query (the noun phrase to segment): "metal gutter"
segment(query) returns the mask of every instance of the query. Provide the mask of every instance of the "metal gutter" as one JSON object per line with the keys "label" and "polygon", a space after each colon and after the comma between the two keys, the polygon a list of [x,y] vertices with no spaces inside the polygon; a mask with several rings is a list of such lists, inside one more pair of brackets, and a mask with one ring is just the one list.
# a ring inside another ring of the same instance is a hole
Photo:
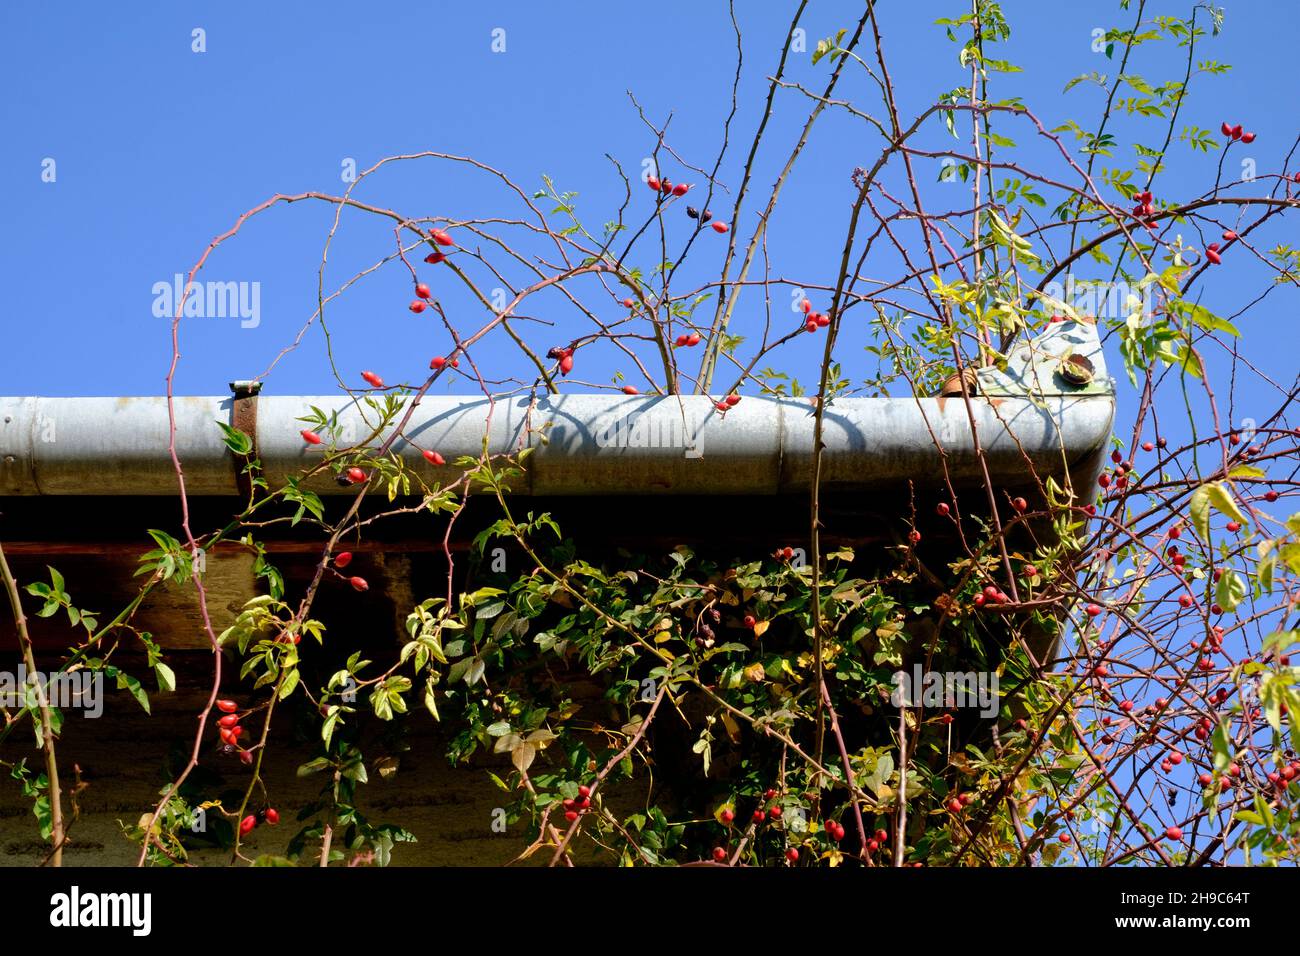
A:
{"label": "metal gutter", "polygon": [[[574,395],[499,398],[492,410],[482,396],[425,396],[393,451],[433,482],[458,475],[454,466],[435,468],[422,459],[421,449],[435,449],[448,461],[481,454],[485,431],[492,454],[534,449],[514,493],[539,495],[700,494],[764,495],[807,490],[811,477],[814,419],[809,401],[747,396],[723,415],[710,397]],[[990,473],[995,481],[1024,484],[1026,455],[1042,475],[1060,476],[1069,469],[1094,469],[1111,432],[1116,400],[1093,325],[1063,321],[1011,352],[1006,369],[981,369],[974,415]],[[158,397],[78,398],[0,397],[0,495],[171,495],[178,489],[168,454],[167,401]],[[823,488],[868,491],[912,479],[923,485],[941,480],[938,438],[954,482],[974,482],[982,478],[962,398],[849,398],[834,399],[825,416]],[[369,437],[375,413],[345,396],[258,396],[253,417],[257,452],[272,487],[319,461],[324,447],[304,444],[299,419],[313,405],[338,415],[344,445]],[[234,422],[236,399],[230,396],[176,398],[177,444],[190,495],[236,495],[238,468],[215,422]],[[1080,355],[1092,365],[1092,380],[1079,384],[1061,375],[1061,362]],[[321,493],[355,493],[355,486],[340,485],[327,474],[308,486]]]}

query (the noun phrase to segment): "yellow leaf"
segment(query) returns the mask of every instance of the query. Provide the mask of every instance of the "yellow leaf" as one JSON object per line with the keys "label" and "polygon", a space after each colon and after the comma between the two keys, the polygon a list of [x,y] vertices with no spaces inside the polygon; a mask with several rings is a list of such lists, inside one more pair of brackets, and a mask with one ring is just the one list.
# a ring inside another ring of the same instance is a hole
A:
{"label": "yellow leaf", "polygon": [[769,627],[770,622],[765,620],[763,621],[757,621],[753,628],[753,632],[756,637],[761,637]]}
{"label": "yellow leaf", "polygon": [[721,716],[728,735],[733,744],[738,744],[740,741],[740,728],[736,721],[729,712],[723,711]]}
{"label": "yellow leaf", "polygon": [[532,763],[536,753],[536,748],[531,744],[527,743],[523,743],[513,749],[511,753],[512,762],[517,769],[522,772],[526,772],[529,767]]}

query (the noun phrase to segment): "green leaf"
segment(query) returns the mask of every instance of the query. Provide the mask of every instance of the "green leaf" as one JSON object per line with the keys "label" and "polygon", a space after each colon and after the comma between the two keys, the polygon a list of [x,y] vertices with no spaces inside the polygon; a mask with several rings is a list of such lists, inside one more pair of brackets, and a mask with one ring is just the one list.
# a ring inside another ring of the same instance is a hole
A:
{"label": "green leaf", "polygon": [[332,708],[332,712],[327,717],[323,723],[321,733],[322,739],[326,746],[329,746],[335,729],[340,720],[339,712],[337,708]]}
{"label": "green leaf", "polygon": [[1285,630],[1272,633],[1266,637],[1262,643],[1262,651],[1266,653],[1271,650],[1276,653],[1285,653],[1286,649],[1300,641],[1300,630]]}
{"label": "green leaf", "polygon": [[224,443],[235,455],[246,456],[251,453],[253,445],[250,436],[240,430],[221,421],[216,421],[224,434]]}
{"label": "green leaf", "polygon": [[173,692],[176,686],[175,675],[172,669],[166,664],[162,662],[157,662],[154,667],[155,673],[160,691],[165,692]]}
{"label": "green leaf", "polygon": [[1220,721],[1214,730],[1211,741],[1212,745],[1213,763],[1216,771],[1223,772],[1232,761],[1233,754],[1227,721]]}
{"label": "green leaf", "polygon": [[1256,571],[1257,579],[1261,593],[1267,594],[1272,590],[1277,561],[1277,553],[1271,549],[1265,550],[1263,546],[1272,544],[1266,541],[1261,543],[1261,556],[1257,564]]}
{"label": "green leaf", "polygon": [[426,708],[435,720],[440,720],[440,716],[437,708],[433,681],[431,679],[426,682],[426,686],[423,701]]}
{"label": "green leaf", "polygon": [[296,773],[297,777],[305,777],[324,770],[328,768],[330,764],[328,758],[322,757],[318,757],[298,767]]}
{"label": "green leaf", "polygon": [[1189,346],[1183,345],[1176,354],[1176,360],[1181,366],[1185,374],[1189,374],[1197,378],[1203,378],[1203,367],[1198,355]]}
{"label": "green leaf", "polygon": [[1184,304],[1191,321],[1199,327],[1211,332],[1225,332],[1234,337],[1240,337],[1240,332],[1231,322],[1216,315],[1199,304]]}
{"label": "green leaf", "polygon": [[1211,507],[1239,522],[1246,523],[1246,518],[1239,509],[1227,488],[1219,482],[1203,484],[1193,492],[1190,502],[1190,512],[1193,525],[1202,538],[1208,537],[1210,513]]}
{"label": "green leaf", "polygon": [[1247,518],[1239,508],[1227,487],[1218,483],[1209,486],[1210,501],[1217,510],[1231,518],[1243,524],[1247,523]]}
{"label": "green leaf", "polygon": [[812,54],[811,61],[815,66],[823,57],[839,48],[839,44],[847,31],[842,28],[833,39],[829,37],[818,41]]}
{"label": "green leaf", "polygon": [[1225,613],[1231,613],[1244,599],[1246,595],[1246,583],[1242,575],[1235,571],[1229,570],[1222,574],[1216,588],[1216,601]]}
{"label": "green leaf", "polygon": [[1261,478],[1265,478],[1267,473],[1264,470],[1252,465],[1241,464],[1232,468],[1228,474],[1228,478],[1240,478],[1244,477]]}
{"label": "green leaf", "polygon": [[117,689],[125,689],[133,696],[147,714],[151,713],[149,699],[139,680],[113,666],[105,667],[105,675],[115,679]]}

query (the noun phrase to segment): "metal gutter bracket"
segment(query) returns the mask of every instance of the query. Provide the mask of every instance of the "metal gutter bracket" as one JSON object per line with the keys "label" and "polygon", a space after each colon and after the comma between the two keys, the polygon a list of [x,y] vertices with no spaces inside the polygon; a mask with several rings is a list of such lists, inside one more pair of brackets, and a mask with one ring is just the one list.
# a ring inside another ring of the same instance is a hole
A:
{"label": "metal gutter bracket", "polygon": [[236,465],[236,480],[240,497],[246,501],[252,498],[253,494],[252,476],[248,466],[255,460],[260,460],[257,434],[257,397],[261,389],[260,381],[231,381],[230,386],[233,395],[232,410],[232,426],[250,437],[251,443],[251,452],[245,456],[234,456]]}
{"label": "metal gutter bracket", "polygon": [[979,394],[992,397],[1072,397],[1115,396],[1115,382],[1107,375],[1105,360],[1095,322],[1066,320],[1050,323],[1040,334],[1016,344],[1009,350],[1005,368],[993,367],[981,369],[977,372]]}

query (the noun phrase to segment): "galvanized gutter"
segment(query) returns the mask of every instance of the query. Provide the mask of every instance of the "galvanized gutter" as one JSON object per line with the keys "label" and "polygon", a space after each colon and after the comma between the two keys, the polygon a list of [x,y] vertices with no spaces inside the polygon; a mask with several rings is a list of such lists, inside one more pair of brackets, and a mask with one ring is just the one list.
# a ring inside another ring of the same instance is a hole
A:
{"label": "galvanized gutter", "polygon": [[[723,415],[707,396],[588,395],[499,398],[491,409],[482,396],[428,396],[421,401],[393,451],[431,480],[446,480],[458,473],[453,466],[434,468],[420,454],[433,448],[447,460],[481,454],[485,430],[491,454],[510,454],[531,446],[524,477],[514,482],[514,493],[538,495],[699,494],[762,495],[806,490],[810,484],[814,427],[813,408],[808,401],[747,396]],[[1116,401],[1093,324],[1062,322],[1012,351],[1006,369],[981,369],[974,407],[979,439],[994,481],[1025,484],[1027,455],[1041,475],[1093,472],[1110,435]],[[0,496],[63,495],[171,495],[178,489],[168,452],[168,418],[165,398],[82,398],[0,397]],[[824,419],[823,488],[867,491],[912,479],[921,484],[937,484],[942,476],[937,439],[954,482],[969,483],[982,479],[964,401],[959,398],[844,398],[833,400]],[[215,421],[253,423],[257,453],[272,487],[318,462],[324,448],[303,443],[298,419],[313,406],[337,413],[345,444],[366,439],[377,416],[345,396],[245,396],[238,411],[233,396],[176,398],[177,446],[190,495],[237,495],[237,466]],[[1072,355],[1086,359],[1094,369],[1089,383],[1073,383],[1061,374],[1061,362]],[[356,493],[326,475],[309,486],[321,493]]]}

